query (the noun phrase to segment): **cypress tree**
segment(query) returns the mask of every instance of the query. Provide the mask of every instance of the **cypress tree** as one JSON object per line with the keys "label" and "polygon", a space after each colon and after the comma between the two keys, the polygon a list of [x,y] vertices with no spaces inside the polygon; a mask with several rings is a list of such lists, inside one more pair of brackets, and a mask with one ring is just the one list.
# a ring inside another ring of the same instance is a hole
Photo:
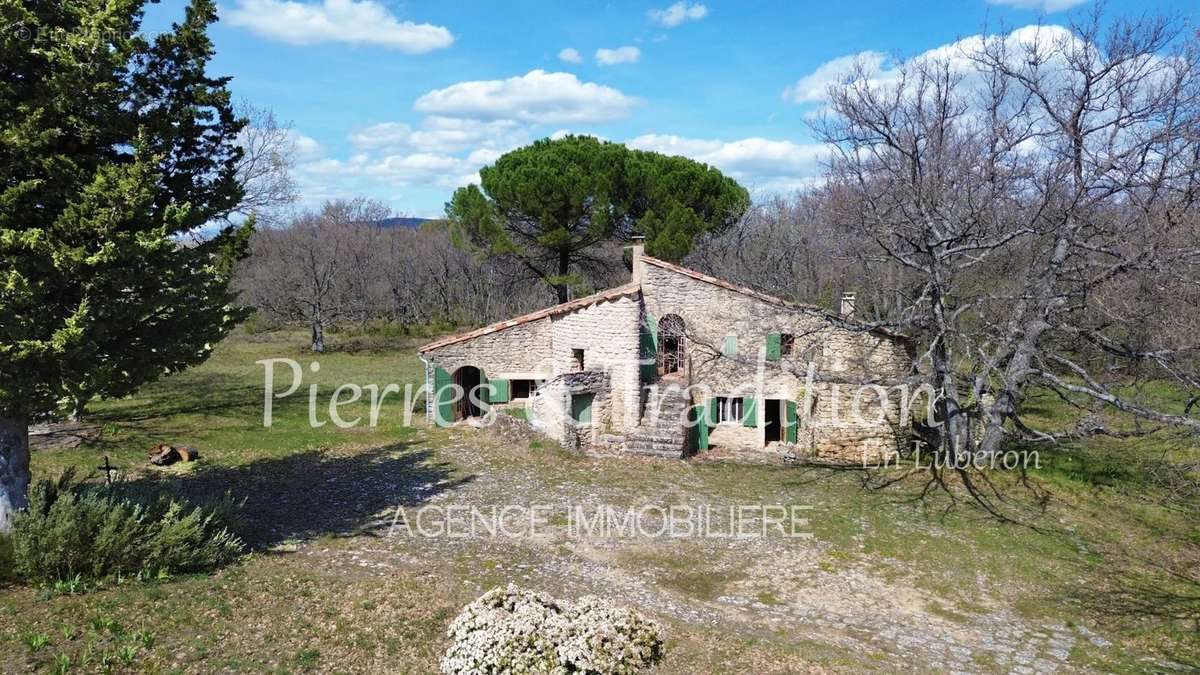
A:
{"label": "cypress tree", "polygon": [[[234,262],[245,254],[252,224],[218,226],[243,197],[234,171],[241,152],[235,140],[245,123],[233,113],[227,79],[210,77],[205,70],[215,51],[206,30],[218,17],[212,0],[192,0],[182,21],[150,41],[140,34],[145,0],[0,0],[0,21],[9,28],[0,36],[0,531],[6,530],[13,511],[24,507],[29,480],[28,424],[93,396],[122,396],[159,377],[204,360],[214,344],[243,317],[228,286]],[[187,236],[206,228],[217,232],[201,239]]]}

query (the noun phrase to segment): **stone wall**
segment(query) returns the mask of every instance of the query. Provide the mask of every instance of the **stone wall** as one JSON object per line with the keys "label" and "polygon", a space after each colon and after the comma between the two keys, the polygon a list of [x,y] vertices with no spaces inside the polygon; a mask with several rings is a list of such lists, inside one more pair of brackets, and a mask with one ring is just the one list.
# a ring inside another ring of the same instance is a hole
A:
{"label": "stone wall", "polygon": [[554,316],[552,326],[553,371],[557,374],[568,372],[575,368],[573,349],[584,349],[584,370],[607,373],[612,402],[609,426],[616,430],[625,430],[637,424],[639,407],[638,351],[639,347],[638,334],[641,311],[637,297],[633,295],[596,303],[566,314]]}
{"label": "stone wall", "polygon": [[[834,420],[831,391],[826,388],[831,381],[855,382],[841,386],[852,397],[859,381],[880,381],[889,385],[907,372],[909,360],[903,344],[878,335],[841,328],[828,320],[819,308],[790,308],[648,263],[642,268],[642,288],[646,312],[660,321],[668,314],[678,314],[686,323],[688,379],[698,404],[713,396],[757,396],[755,427],[732,423],[720,424],[711,431],[710,443],[743,449],[762,448],[764,435],[764,399],[804,400],[806,379],[811,365],[817,393],[811,415],[798,436],[817,451],[844,454],[847,449],[840,439],[848,439],[856,447],[895,447],[895,430],[890,422],[875,422],[879,409],[878,397],[866,396],[862,408],[866,420],[850,419],[850,414]],[[795,335],[792,353],[770,362],[765,359],[768,334],[776,333]],[[737,356],[722,355],[725,338],[732,335],[737,339]],[[886,416],[894,421],[898,416],[898,406],[889,402]]]}
{"label": "stone wall", "polygon": [[883,391],[854,384],[817,382],[801,404],[801,422],[798,438],[799,451],[806,456],[856,463],[874,463],[890,457],[896,450],[898,440],[908,433],[906,425],[900,424],[901,395],[898,389],[887,388]]}
{"label": "stone wall", "polygon": [[480,368],[489,379],[519,376],[534,379],[548,378],[554,373],[552,353],[552,329],[551,318],[547,317],[440,347],[428,352],[426,356],[433,364],[452,373],[461,366],[472,365]]}

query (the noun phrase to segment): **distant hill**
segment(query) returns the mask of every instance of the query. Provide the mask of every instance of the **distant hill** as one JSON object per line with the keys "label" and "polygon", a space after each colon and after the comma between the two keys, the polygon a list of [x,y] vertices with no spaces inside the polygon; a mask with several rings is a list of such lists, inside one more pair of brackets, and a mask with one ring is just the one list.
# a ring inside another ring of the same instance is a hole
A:
{"label": "distant hill", "polygon": [[420,228],[426,223],[435,219],[412,217],[394,217],[376,221],[377,226],[384,229],[401,228],[405,228],[415,230]]}

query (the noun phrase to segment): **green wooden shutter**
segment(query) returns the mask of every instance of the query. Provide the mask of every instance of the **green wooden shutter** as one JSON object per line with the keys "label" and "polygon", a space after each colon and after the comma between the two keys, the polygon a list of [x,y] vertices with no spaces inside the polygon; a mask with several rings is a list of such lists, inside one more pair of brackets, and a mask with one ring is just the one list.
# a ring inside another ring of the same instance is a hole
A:
{"label": "green wooden shutter", "polygon": [[787,426],[786,433],[786,439],[788,443],[796,443],[798,439],[798,422],[797,403],[794,401],[786,401],[786,422]]}
{"label": "green wooden shutter", "polygon": [[479,392],[475,395],[480,401],[481,412],[485,413],[489,410],[491,401],[491,388],[487,377],[484,371],[480,370],[480,379]]}
{"label": "green wooden shutter", "polygon": [[708,425],[715,425],[719,419],[718,404],[718,400],[715,396],[708,400],[705,421]]}
{"label": "green wooden shutter", "polygon": [[743,397],[743,425],[747,427],[753,427],[757,426],[756,415],[756,399],[752,396]]}
{"label": "green wooden shutter", "polygon": [[441,367],[435,367],[434,372],[433,390],[430,394],[434,401],[434,421],[438,426],[447,427],[453,422],[453,392],[451,388],[452,381],[449,373]]}
{"label": "green wooden shutter", "polygon": [[736,357],[738,352],[737,336],[731,335],[725,337],[722,349],[722,354],[731,357]]}
{"label": "green wooden shutter", "polygon": [[640,335],[641,347],[640,352],[641,358],[646,359],[647,362],[641,364],[641,378],[643,382],[653,382],[658,371],[656,360],[658,342],[657,335],[657,321],[655,317],[647,314]]}
{"label": "green wooden shutter", "polygon": [[705,450],[709,448],[709,425],[710,419],[707,414],[708,407],[699,405],[692,407],[689,417],[695,422],[690,437],[695,439],[695,443],[696,449]]}
{"label": "green wooden shutter", "polygon": [[571,406],[572,418],[577,422],[583,424],[590,424],[592,420],[592,407],[594,399],[594,394],[579,394],[571,396]]}
{"label": "green wooden shutter", "polygon": [[772,333],[767,335],[766,346],[766,359],[772,361],[778,361],[781,357],[781,334],[777,333]]}
{"label": "green wooden shutter", "polygon": [[509,379],[493,379],[489,381],[491,385],[489,396],[489,403],[506,403],[511,400]]}

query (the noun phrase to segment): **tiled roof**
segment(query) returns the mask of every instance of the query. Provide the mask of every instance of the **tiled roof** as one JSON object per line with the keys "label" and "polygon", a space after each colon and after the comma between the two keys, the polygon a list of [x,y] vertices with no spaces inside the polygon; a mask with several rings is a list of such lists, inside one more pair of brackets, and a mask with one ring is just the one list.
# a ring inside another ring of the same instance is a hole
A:
{"label": "tiled roof", "polygon": [[417,352],[424,353],[443,347],[548,317],[582,308],[600,302],[640,292],[640,284],[630,283],[610,289],[507,320],[491,324],[475,330],[445,337],[420,347]]}

